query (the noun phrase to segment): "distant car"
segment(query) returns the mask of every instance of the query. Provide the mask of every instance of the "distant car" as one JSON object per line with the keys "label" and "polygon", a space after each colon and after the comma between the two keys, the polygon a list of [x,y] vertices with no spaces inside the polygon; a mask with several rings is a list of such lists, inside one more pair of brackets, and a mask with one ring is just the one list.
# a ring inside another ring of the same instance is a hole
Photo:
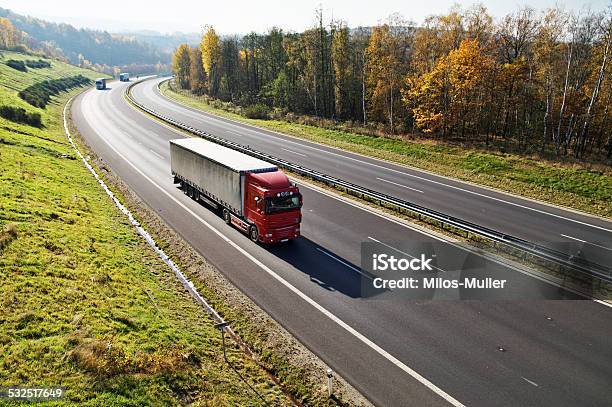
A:
{"label": "distant car", "polygon": [[104,78],[99,78],[95,80],[95,83],[96,89],[101,90],[107,89],[106,88],[106,79]]}
{"label": "distant car", "polygon": [[120,73],[119,78],[120,81],[125,82],[129,82],[130,78],[129,77],[129,73]]}

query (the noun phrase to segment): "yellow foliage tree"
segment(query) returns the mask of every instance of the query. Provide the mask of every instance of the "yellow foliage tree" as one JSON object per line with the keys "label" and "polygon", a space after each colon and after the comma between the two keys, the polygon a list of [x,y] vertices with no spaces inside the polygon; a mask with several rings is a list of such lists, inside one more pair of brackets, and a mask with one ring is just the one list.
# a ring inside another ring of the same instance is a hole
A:
{"label": "yellow foliage tree", "polygon": [[21,39],[21,32],[14,27],[10,21],[6,18],[1,17],[0,20],[0,49],[8,49],[14,47],[20,43]]}
{"label": "yellow foliage tree", "polygon": [[221,42],[219,37],[213,28],[209,26],[203,36],[200,44],[200,48],[202,57],[202,62],[205,73],[208,79],[208,86],[209,92],[212,96],[216,96],[219,89],[221,61]]}
{"label": "yellow foliage tree", "polygon": [[445,135],[453,132],[459,128],[463,137],[467,129],[473,133],[478,133],[477,125],[486,100],[485,96],[487,91],[485,85],[494,63],[491,58],[483,54],[476,40],[467,39],[462,41],[458,49],[452,51],[446,56],[440,58],[433,69],[416,79],[408,78],[408,85],[411,91],[404,93],[404,102],[411,106],[416,125],[426,132],[441,132]]}
{"label": "yellow foliage tree", "polygon": [[197,94],[202,94],[205,92],[206,82],[206,75],[203,67],[201,50],[197,47],[190,49],[190,68],[189,77],[190,89]]}
{"label": "yellow foliage tree", "polygon": [[173,71],[177,78],[180,87],[187,90],[190,86],[190,65],[191,61],[190,54],[191,52],[190,47],[186,44],[181,44],[174,53],[173,58]]}
{"label": "yellow foliage tree", "polygon": [[402,29],[406,24],[399,21],[391,21],[390,24],[384,24],[374,28],[365,52],[366,60],[367,82],[371,112],[374,119],[381,121],[387,119],[391,130],[394,130],[394,118],[402,112],[397,105],[401,102],[400,95],[403,74],[407,67],[406,61],[407,35]]}

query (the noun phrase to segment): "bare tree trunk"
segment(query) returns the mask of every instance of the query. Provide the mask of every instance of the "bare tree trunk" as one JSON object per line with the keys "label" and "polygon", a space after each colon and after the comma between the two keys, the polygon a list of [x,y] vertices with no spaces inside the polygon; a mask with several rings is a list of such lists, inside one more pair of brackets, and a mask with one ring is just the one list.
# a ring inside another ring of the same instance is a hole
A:
{"label": "bare tree trunk", "polygon": [[571,113],[566,132],[564,143],[564,156],[567,156],[569,147],[570,146],[573,133],[574,123],[574,113]]}
{"label": "bare tree trunk", "polygon": [[316,67],[313,71],[314,87],[314,100],[315,116],[319,116],[318,112],[317,99],[317,90],[318,86],[317,82]]}
{"label": "bare tree trunk", "polygon": [[562,102],[560,109],[559,115],[559,119],[555,139],[556,153],[557,157],[559,155],[561,139],[561,127],[566,104],[566,100],[568,85],[570,68],[572,59],[573,43],[569,44],[566,73],[564,87]]}
{"label": "bare tree trunk", "polygon": [[362,105],[363,121],[364,127],[367,123],[366,112],[365,95],[366,91],[365,82],[365,50],[362,55]]}
{"label": "bare tree trunk", "polygon": [[395,133],[394,132],[393,117],[393,87],[391,84],[390,89],[390,113],[389,117],[390,121],[391,134]]}
{"label": "bare tree trunk", "polygon": [[547,92],[546,99],[546,109],[545,114],[543,120],[543,135],[541,149],[541,153],[544,153],[546,144],[547,144],[548,130],[547,123],[548,125],[548,118],[550,113],[549,113],[551,109],[550,104],[550,88]]}
{"label": "bare tree trunk", "polygon": [[600,69],[595,86],[594,86],[592,94],[585,118],[579,138],[577,144],[577,148],[575,153],[575,157],[579,158],[583,152],[585,148],[586,142],[586,136],[589,123],[593,108],[595,104],[598,97],[602,81],[604,76],[607,60],[612,35],[608,34],[608,36]]}

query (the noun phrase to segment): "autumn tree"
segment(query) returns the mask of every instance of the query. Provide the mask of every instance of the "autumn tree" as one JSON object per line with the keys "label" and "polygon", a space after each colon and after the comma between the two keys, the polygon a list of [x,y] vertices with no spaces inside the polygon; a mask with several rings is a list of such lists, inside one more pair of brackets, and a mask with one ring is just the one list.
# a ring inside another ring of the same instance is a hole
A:
{"label": "autumn tree", "polygon": [[217,96],[218,94],[221,80],[221,40],[213,28],[209,26],[203,36],[200,45],[203,67],[208,80],[208,91],[211,96]]}
{"label": "autumn tree", "polygon": [[173,72],[176,76],[180,87],[184,89],[189,89],[190,85],[190,64],[191,60],[190,55],[191,51],[189,46],[186,44],[181,44],[176,50],[173,56]]}
{"label": "autumn tree", "polygon": [[194,48],[190,48],[190,60],[189,81],[190,87],[193,92],[198,95],[205,93],[206,83],[206,75],[203,67],[201,50],[197,47],[192,47]]}
{"label": "autumn tree", "polygon": [[395,15],[389,22],[374,28],[366,52],[366,61],[367,79],[371,112],[370,116],[380,121],[387,121],[392,132],[395,126],[394,119],[403,115],[400,106],[400,89],[404,82],[403,77],[406,69],[409,27]]}
{"label": "autumn tree", "polygon": [[0,17],[0,49],[10,49],[22,43],[22,36],[20,31],[14,27],[10,20],[4,17]]}
{"label": "autumn tree", "polygon": [[349,34],[349,28],[341,24],[335,30],[333,36],[331,54],[334,73],[335,111],[336,116],[342,119],[346,119],[350,117],[351,111],[355,109],[351,102],[351,89],[354,82],[351,69],[351,54]]}
{"label": "autumn tree", "polygon": [[460,44],[459,48],[450,52],[447,56],[440,58],[433,70],[423,75],[419,82],[419,86],[404,94],[404,102],[409,105],[415,106],[412,110],[418,127],[426,132],[434,132],[441,131],[443,135],[452,135],[456,130],[460,130],[460,136],[465,137],[466,133],[479,134],[482,111],[487,100],[485,84],[493,64],[491,58],[483,54],[476,40],[466,39]]}

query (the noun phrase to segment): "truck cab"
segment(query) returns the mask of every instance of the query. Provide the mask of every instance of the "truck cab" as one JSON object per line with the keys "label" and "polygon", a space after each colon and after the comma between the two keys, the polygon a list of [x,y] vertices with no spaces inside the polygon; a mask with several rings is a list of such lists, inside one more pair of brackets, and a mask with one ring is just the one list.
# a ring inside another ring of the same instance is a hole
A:
{"label": "truck cab", "polygon": [[105,90],[106,88],[106,79],[104,78],[99,78],[95,80],[95,86],[97,90]]}
{"label": "truck cab", "polygon": [[[302,197],[297,186],[291,182],[283,172],[275,171],[276,172],[249,173],[245,179],[245,216],[248,221],[254,224],[257,228],[251,228],[250,234],[251,239],[267,243],[283,242],[299,237],[300,231]],[[259,236],[253,236],[254,232]]]}

